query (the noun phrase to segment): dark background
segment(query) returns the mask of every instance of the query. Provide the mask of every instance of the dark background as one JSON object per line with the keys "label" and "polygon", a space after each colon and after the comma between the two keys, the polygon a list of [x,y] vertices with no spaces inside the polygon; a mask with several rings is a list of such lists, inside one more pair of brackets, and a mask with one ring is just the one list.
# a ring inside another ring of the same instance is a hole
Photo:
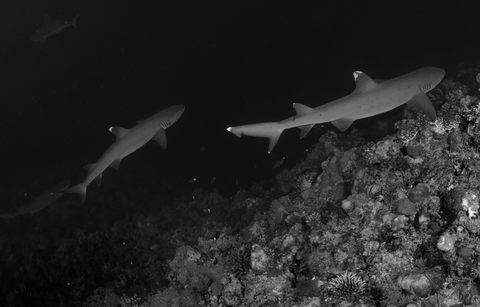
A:
{"label": "dark background", "polygon": [[[148,194],[167,186],[172,193],[184,194],[196,187],[215,189],[228,195],[261,179],[270,178],[277,172],[271,168],[282,157],[287,156],[284,166],[294,165],[320,136],[333,126],[329,124],[313,129],[305,139],[298,140],[298,128],[286,131],[272,154],[267,156],[268,140],[258,138],[237,138],[226,131],[226,127],[266,121],[278,121],[293,115],[292,102],[299,102],[314,107],[348,94],[354,89],[352,71],[361,70],[373,78],[391,78],[425,66],[438,66],[452,73],[460,63],[475,64],[479,53],[478,14],[473,1],[348,1],[285,2],[281,1],[32,1],[4,1],[0,6],[0,210],[9,212],[22,201],[14,197],[25,192],[39,194],[63,179],[70,178],[77,182],[83,178],[82,166],[95,162],[114,140],[108,129],[112,125],[129,128],[138,121],[174,104],[185,104],[186,110],[178,122],[167,130],[168,148],[164,151],[153,141],[123,160],[119,171],[107,170],[103,182],[114,176],[145,187]],[[79,13],[77,28],[68,28],[46,40],[44,44],[30,42],[30,37],[43,22],[45,13],[52,19],[71,19]],[[370,128],[377,118],[356,122],[352,128]],[[388,120],[398,110],[381,118]]]}

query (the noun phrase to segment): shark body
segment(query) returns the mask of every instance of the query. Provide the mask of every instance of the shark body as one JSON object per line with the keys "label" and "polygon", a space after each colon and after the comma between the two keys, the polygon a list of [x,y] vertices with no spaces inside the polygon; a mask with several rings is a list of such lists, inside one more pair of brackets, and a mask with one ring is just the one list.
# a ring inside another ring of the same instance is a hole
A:
{"label": "shark body", "polygon": [[301,129],[301,139],[305,136],[315,124],[330,122],[342,132],[346,130],[356,120],[373,116],[389,111],[405,103],[424,112],[432,121],[436,121],[436,112],[426,93],[433,89],[443,78],[446,72],[442,69],[433,67],[425,67],[389,80],[375,81],[365,74],[359,71],[354,72],[356,87],[351,94],[315,108],[311,108],[299,103],[293,103],[296,115],[279,122],[269,122],[232,127],[226,129],[238,137],[244,135],[269,138],[269,153],[273,150],[283,130],[296,127]]}
{"label": "shark body", "polygon": [[32,199],[32,200],[20,208],[16,211],[12,213],[1,214],[0,218],[9,219],[15,219],[17,216],[27,214],[33,214],[47,207],[53,202],[63,195],[62,191],[64,191],[68,188],[70,184],[70,180],[65,180],[56,185],[41,195]]}
{"label": "shark body", "polygon": [[147,143],[148,141],[153,140],[159,143],[164,150],[167,145],[165,130],[177,121],[186,108],[182,105],[174,105],[157,113],[154,115],[144,120],[138,121],[136,125],[130,129],[115,127],[108,129],[115,135],[116,140],[105,152],[95,164],[87,165],[88,173],[83,182],[65,191],[65,193],[76,193],[80,194],[82,204],[86,196],[86,189],[89,184],[96,179],[101,181],[101,177],[104,170],[110,166],[117,169],[122,159],[135,151]]}
{"label": "shark body", "polygon": [[49,15],[45,15],[44,23],[40,26],[32,36],[31,39],[32,42],[44,42],[47,38],[60,32],[64,29],[68,27],[72,26],[76,28],[76,24],[79,14],[70,21],[64,20],[50,20],[48,16]]}

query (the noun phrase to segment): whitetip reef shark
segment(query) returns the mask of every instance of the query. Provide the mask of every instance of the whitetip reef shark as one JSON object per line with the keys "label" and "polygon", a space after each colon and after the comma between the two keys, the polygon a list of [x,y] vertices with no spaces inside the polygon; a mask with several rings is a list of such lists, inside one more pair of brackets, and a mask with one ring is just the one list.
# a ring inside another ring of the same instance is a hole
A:
{"label": "whitetip reef shark", "polygon": [[63,195],[63,190],[64,192],[68,188],[70,184],[70,180],[65,180],[56,185],[48,190],[44,193],[39,196],[34,198],[16,211],[12,213],[1,214],[0,218],[9,219],[15,219],[17,216],[27,214],[33,214],[47,207],[53,202]]}
{"label": "whitetip reef shark", "polygon": [[371,117],[391,110],[405,104],[423,111],[432,121],[436,121],[436,111],[426,94],[440,83],[446,73],[442,68],[425,67],[389,80],[375,81],[364,73],[359,71],[354,72],[356,87],[351,94],[315,108],[311,108],[299,103],[294,103],[292,107],[296,110],[296,115],[279,122],[267,122],[226,128],[228,131],[239,137],[243,135],[269,138],[269,144],[268,154],[273,150],[283,130],[296,127],[301,129],[300,137],[303,138],[315,124],[330,122],[342,132],[348,129],[355,120]]}
{"label": "whitetip reef shark", "polygon": [[167,145],[165,130],[176,122],[185,110],[185,106],[181,105],[174,105],[157,113],[154,115],[144,120],[137,121],[137,125],[129,129],[117,127],[111,127],[109,130],[115,135],[116,140],[105,152],[95,164],[91,164],[84,167],[89,170],[87,175],[83,182],[68,189],[63,193],[78,193],[81,197],[81,203],[84,202],[86,195],[86,189],[89,184],[96,179],[101,181],[102,172],[110,166],[118,170],[121,160],[146,144],[148,141],[153,140],[160,144],[164,150]]}
{"label": "whitetip reef shark", "polygon": [[75,16],[71,21],[63,20],[50,20],[48,16],[49,15],[45,15],[44,23],[40,26],[32,36],[31,39],[32,42],[44,42],[47,38],[60,32],[64,29],[68,27],[72,26],[76,28],[76,23],[79,15]]}

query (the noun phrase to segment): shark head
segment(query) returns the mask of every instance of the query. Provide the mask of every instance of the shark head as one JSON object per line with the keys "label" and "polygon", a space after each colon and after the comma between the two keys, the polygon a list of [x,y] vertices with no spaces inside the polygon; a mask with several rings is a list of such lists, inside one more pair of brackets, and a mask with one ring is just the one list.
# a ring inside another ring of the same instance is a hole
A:
{"label": "shark head", "polygon": [[180,117],[183,113],[185,109],[185,106],[183,105],[175,105],[163,111],[167,112],[166,116],[170,118],[171,124],[175,123]]}
{"label": "shark head", "polygon": [[445,75],[445,71],[443,69],[434,67],[424,67],[411,73],[416,75],[416,79],[421,89],[425,94],[437,86],[441,81]]}
{"label": "shark head", "polygon": [[151,117],[149,118],[155,121],[161,128],[166,129],[175,123],[180,117],[183,113],[185,109],[185,105],[174,105],[157,113]]}

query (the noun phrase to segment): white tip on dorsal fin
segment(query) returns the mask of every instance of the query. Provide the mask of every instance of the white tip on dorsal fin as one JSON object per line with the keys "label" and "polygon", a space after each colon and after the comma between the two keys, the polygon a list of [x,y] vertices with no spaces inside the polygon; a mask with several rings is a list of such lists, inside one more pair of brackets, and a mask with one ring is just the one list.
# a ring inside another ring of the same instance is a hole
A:
{"label": "white tip on dorsal fin", "polygon": [[124,128],[114,126],[109,128],[109,131],[113,133],[117,139],[121,138],[129,132],[129,130]]}
{"label": "white tip on dorsal fin", "polygon": [[378,84],[374,81],[367,75],[364,73],[360,71],[356,71],[353,73],[356,84],[356,91],[367,91],[371,89],[376,87]]}
{"label": "white tip on dorsal fin", "polygon": [[93,169],[95,167],[95,163],[93,163],[91,164],[86,165],[85,164],[84,169],[86,169],[89,174]]}
{"label": "white tip on dorsal fin", "polygon": [[293,106],[294,110],[295,109],[297,117],[298,116],[302,116],[310,113],[313,112],[313,108],[311,108],[307,106],[300,103],[294,103]]}

